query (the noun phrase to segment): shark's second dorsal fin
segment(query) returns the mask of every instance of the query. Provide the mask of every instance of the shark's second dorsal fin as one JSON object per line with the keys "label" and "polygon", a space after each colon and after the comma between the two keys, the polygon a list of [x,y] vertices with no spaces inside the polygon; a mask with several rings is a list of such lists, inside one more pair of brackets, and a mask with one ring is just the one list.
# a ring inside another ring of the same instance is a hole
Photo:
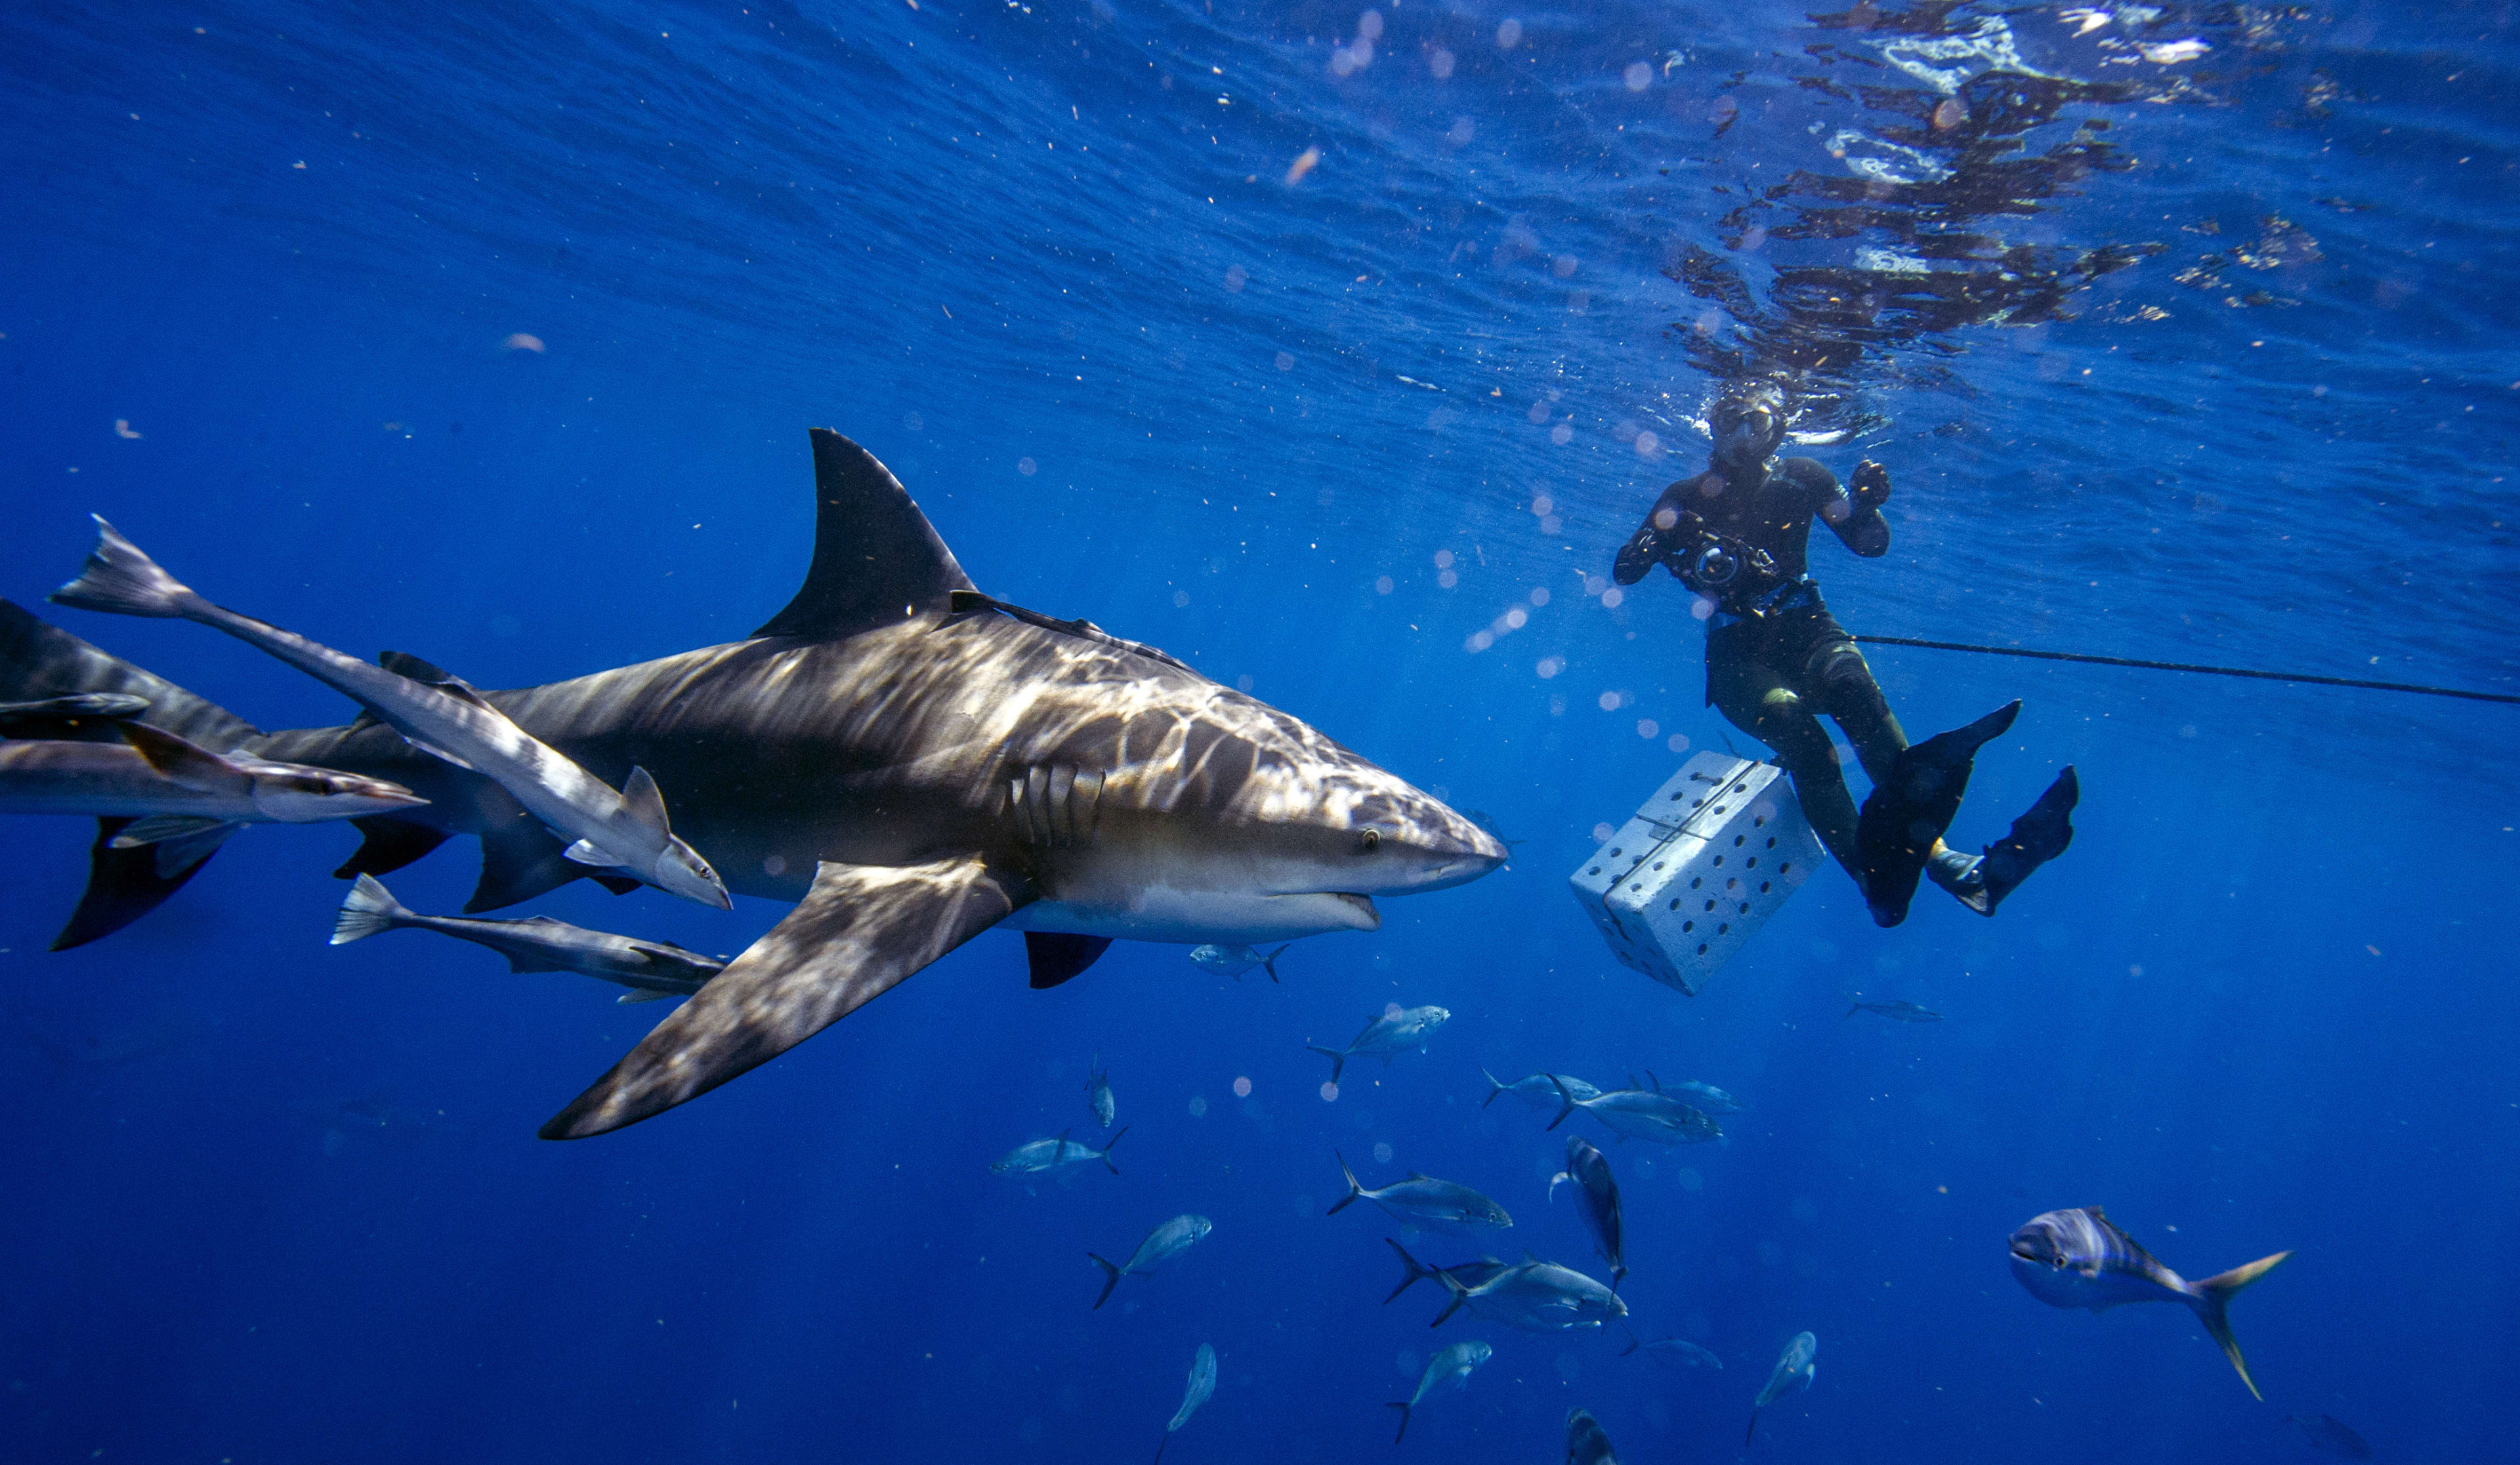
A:
{"label": "shark's second dorsal fin", "polygon": [[819,427],[810,431],[815,467],[816,544],[805,581],[789,603],[753,635],[831,641],[922,611],[947,613],[952,592],[975,588],[903,486],[871,453],[835,431]]}

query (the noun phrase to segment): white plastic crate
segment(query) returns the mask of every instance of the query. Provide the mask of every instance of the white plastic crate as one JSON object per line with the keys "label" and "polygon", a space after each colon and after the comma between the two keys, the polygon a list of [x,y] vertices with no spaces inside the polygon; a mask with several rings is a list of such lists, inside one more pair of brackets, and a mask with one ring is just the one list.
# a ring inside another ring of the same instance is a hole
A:
{"label": "white plastic crate", "polygon": [[1699,752],[1569,878],[1573,890],[1621,962],[1686,994],[1695,993],[1826,859],[1781,769],[1714,752]]}

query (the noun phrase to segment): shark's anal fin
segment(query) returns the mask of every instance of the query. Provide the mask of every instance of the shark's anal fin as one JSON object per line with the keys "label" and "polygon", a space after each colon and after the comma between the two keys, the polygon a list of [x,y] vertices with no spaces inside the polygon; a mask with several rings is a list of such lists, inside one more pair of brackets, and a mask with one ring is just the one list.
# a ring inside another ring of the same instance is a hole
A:
{"label": "shark's anal fin", "polygon": [[974,854],[917,866],[878,866],[822,863],[803,901],[539,1132],[545,1139],[578,1138],[611,1131],[657,1114],[770,1060],[851,1012],[1035,898],[1029,884]]}
{"label": "shark's anal fin", "polygon": [[788,605],[754,633],[755,637],[792,637],[807,640],[833,640],[887,623],[897,623],[916,612],[949,613],[951,592],[974,587],[901,483],[868,451],[830,428],[810,429],[815,470],[816,545],[806,579]]}
{"label": "shark's anal fin", "polygon": [[1103,954],[1111,943],[1111,938],[1050,932],[1025,932],[1025,943],[1029,968],[1029,984],[1035,991],[1055,987],[1082,973]]}

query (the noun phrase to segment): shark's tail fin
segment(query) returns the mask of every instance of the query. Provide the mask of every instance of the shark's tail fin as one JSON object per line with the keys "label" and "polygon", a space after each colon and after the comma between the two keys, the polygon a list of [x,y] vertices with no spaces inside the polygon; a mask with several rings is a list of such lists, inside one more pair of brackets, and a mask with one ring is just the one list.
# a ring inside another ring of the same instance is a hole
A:
{"label": "shark's tail fin", "polygon": [[192,590],[171,576],[99,515],[94,515],[100,535],[79,576],[51,595],[52,601],[78,608],[137,616],[164,618],[181,618],[199,598]]}
{"label": "shark's tail fin", "polygon": [[1310,1050],[1331,1059],[1333,1065],[1330,1083],[1335,1086],[1342,1075],[1346,1052],[1307,1043]]}
{"label": "shark's tail fin", "polygon": [[1386,1402],[1385,1406],[1400,1411],[1400,1420],[1394,1443],[1396,1446],[1405,1437],[1406,1430],[1410,1421],[1413,1404],[1405,1401]]}
{"label": "shark's tail fin", "polygon": [[1128,1132],[1128,1127],[1124,1126],[1112,1134],[1110,1138],[1098,1155],[1114,1176],[1120,1174],[1110,1160],[1109,1155],[1110,1151]]}
{"label": "shark's tail fin", "polygon": [[1438,1272],[1419,1264],[1396,1241],[1386,1237],[1386,1243],[1398,1256],[1406,1269],[1403,1278],[1385,1298],[1386,1307],[1418,1280],[1439,1276]]}
{"label": "shark's tail fin", "polygon": [[330,944],[337,946],[356,941],[394,928],[413,913],[394,899],[383,885],[371,874],[360,873],[338,913],[336,928]]}
{"label": "shark's tail fin", "polygon": [[1262,966],[1268,973],[1273,983],[1281,981],[1273,963],[1290,947],[1291,943],[1285,943],[1276,950],[1265,954],[1262,959]]}
{"label": "shark's tail fin", "polygon": [[1105,1303],[1123,1274],[1121,1267],[1096,1254],[1088,1253],[1089,1257],[1105,1272],[1105,1283],[1093,1309],[1098,1310]]}
{"label": "shark's tail fin", "polygon": [[2193,1283],[2189,1303],[2208,1332],[2222,1349],[2255,1398],[2264,1398],[2252,1379],[2227,1318],[2228,1300],[2293,1254],[2286,1250]]}
{"label": "shark's tail fin", "polygon": [[1361,1186],[1340,1153],[1334,1150],[1334,1155],[1338,1160],[1347,1188],[1345,1195],[1328,1208],[1325,1215],[1334,1215],[1362,1197],[1363,1193]]}
{"label": "shark's tail fin", "polygon": [[1552,1131],[1574,1112],[1578,1103],[1560,1076],[1552,1074],[1549,1076],[1561,1098],[1561,1109],[1547,1128]]}

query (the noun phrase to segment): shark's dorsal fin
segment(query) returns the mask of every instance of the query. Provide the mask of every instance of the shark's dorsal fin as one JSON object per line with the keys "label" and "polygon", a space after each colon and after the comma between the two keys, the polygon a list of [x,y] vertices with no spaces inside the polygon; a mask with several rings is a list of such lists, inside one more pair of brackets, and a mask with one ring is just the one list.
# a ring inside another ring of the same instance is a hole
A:
{"label": "shark's dorsal fin", "polygon": [[951,592],[975,588],[903,486],[871,453],[833,430],[817,428],[810,430],[815,468],[816,545],[806,579],[790,602],[753,635],[832,641],[921,611],[949,613]]}

